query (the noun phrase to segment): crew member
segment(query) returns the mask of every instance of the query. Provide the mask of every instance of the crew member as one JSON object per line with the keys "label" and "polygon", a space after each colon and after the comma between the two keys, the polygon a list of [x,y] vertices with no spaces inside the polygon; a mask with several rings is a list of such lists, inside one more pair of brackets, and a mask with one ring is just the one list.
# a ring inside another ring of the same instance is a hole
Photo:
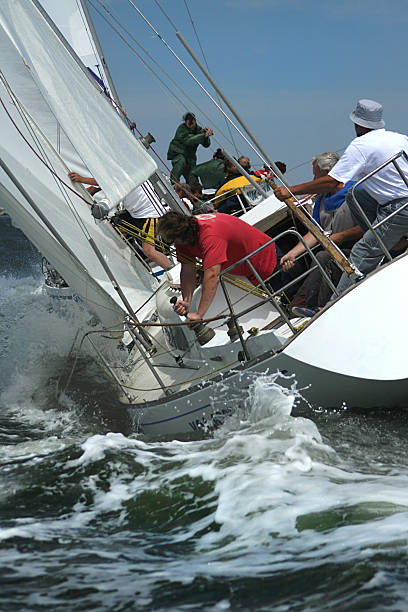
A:
{"label": "crew member", "polygon": [[[281,200],[304,193],[324,193],[347,181],[361,179],[403,150],[408,155],[408,136],[385,130],[385,124],[382,118],[383,110],[382,105],[372,100],[363,99],[358,101],[356,108],[350,115],[357,136],[349,145],[337,163],[327,175],[310,182],[293,186],[288,189],[283,186],[275,187],[275,195]],[[361,189],[354,191],[357,201],[372,224],[376,224],[395,212],[394,216],[385,222],[375,231],[389,251],[408,231],[408,208],[401,209],[408,201],[408,188],[392,162],[363,182]],[[350,257],[351,261],[361,273],[368,274],[382,261],[384,254],[374,234],[367,226],[349,191],[346,200],[355,219],[365,233],[361,239],[353,246]],[[352,283],[344,272],[337,288],[339,292],[343,291]],[[408,177],[408,162],[403,156],[396,160],[404,175]]]}
{"label": "crew member", "polygon": [[167,157],[172,163],[171,181],[174,183],[179,181],[182,175],[189,184],[191,170],[197,165],[196,151],[200,144],[207,149],[210,145],[210,138],[213,134],[213,130],[207,126],[203,128],[197,125],[196,118],[192,112],[187,112],[183,117],[183,123],[178,126],[174,138],[170,141]]}
{"label": "crew member", "polygon": [[[180,277],[181,281],[182,299],[177,301],[174,307],[175,311],[193,321],[202,320],[213,301],[218,285],[220,272],[254,251],[271,240],[267,235],[238,218],[218,213],[189,216],[170,211],[159,220],[158,231],[165,243],[175,243],[178,257],[182,264]],[[271,244],[252,257],[251,262],[262,280],[268,279],[276,269],[277,259],[275,244]],[[193,262],[196,257],[202,260],[204,272],[201,298],[196,312],[190,312],[190,305],[196,285],[196,266]],[[231,270],[232,275],[245,276],[254,284],[258,284],[258,280],[246,262]],[[275,277],[270,284],[274,286]]]}

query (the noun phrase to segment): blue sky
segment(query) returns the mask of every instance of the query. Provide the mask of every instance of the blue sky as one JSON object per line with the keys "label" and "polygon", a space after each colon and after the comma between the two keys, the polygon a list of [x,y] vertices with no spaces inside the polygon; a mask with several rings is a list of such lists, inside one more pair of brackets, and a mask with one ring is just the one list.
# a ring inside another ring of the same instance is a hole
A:
{"label": "blue sky", "polygon": [[[243,0],[159,0],[160,4],[199,57],[203,59],[186,7],[190,12],[212,75],[252,130],[272,159],[285,161],[291,170],[287,179],[292,183],[310,179],[310,165],[299,166],[320,152],[343,149],[354,136],[353,126],[348,117],[359,98],[370,98],[383,103],[386,128],[406,133],[408,108],[407,61],[408,0]],[[235,153],[223,118],[145,23],[127,0],[101,0],[180,87],[177,92],[173,84],[168,85],[181,100],[186,93],[199,107],[200,111],[187,99],[184,107],[157,84],[133,53],[90,5],[90,10],[123,105],[142,132],[150,131],[156,138],[155,150],[165,159],[168,145],[185,109],[195,111],[200,124],[213,127],[218,142],[213,138],[211,150],[223,146]],[[213,94],[212,89],[176,38],[175,31],[153,0],[132,0],[154,26],[160,35]],[[239,153],[249,155],[254,167],[260,166],[257,156],[241,138],[233,135]],[[211,158],[211,151],[200,148],[199,161]],[[144,54],[123,30],[124,35],[139,53]],[[167,82],[167,77],[154,66],[161,78]],[[98,0],[90,0],[103,11]]]}

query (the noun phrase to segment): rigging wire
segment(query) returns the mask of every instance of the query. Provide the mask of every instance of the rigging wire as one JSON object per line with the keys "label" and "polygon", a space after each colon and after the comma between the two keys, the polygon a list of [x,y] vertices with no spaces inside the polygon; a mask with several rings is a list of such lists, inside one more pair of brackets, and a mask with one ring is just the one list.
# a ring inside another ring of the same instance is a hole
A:
{"label": "rigging wire", "polygon": [[[112,28],[131,50],[140,60],[146,69],[151,72],[159,82],[163,83],[162,89],[168,89],[169,93],[175,97],[181,105],[177,110],[182,110],[184,106],[183,101],[178,98],[149,66],[145,61],[120,33],[116,27],[111,24],[92,2],[91,0],[88,0],[94,9],[108,25]],[[131,128],[136,130],[141,137],[142,133],[137,127],[135,123],[131,121],[123,108],[113,100],[111,96],[105,90],[105,94],[118,109],[128,123]],[[156,157],[162,165],[168,172],[171,176],[172,170],[152,146],[150,148]],[[97,0],[102,7],[122,28],[133,40],[132,36],[103,4],[98,0]],[[141,47],[149,57],[151,55],[142,47]],[[169,97],[171,102],[177,106],[177,104]],[[140,45],[134,38],[136,44]],[[152,57],[152,61],[156,62]],[[193,194],[189,192],[191,196]]]}
{"label": "rigging wire", "polygon": [[[103,4],[102,0],[96,0],[101,7],[109,16],[130,38],[163,73],[175,87],[183,93],[184,97],[192,103],[199,111],[204,116],[211,122],[211,119],[188,94],[183,91],[175,80],[171,76],[139,42],[135,38],[130,31],[126,29],[119,19],[114,15],[110,9]],[[168,90],[170,101],[180,110],[187,108],[184,103],[160,78],[140,55],[133,48],[120,32],[93,3],[92,0],[87,0],[98,14],[124,42],[138,58],[147,70],[152,73],[154,77],[162,83],[164,88]],[[185,0],[184,1],[202,54],[208,70],[208,64],[193,21],[189,10]],[[218,128],[222,136],[235,148],[237,155],[239,154],[238,150],[234,141],[230,126],[226,118],[224,116],[231,138],[230,139]],[[171,169],[155,150],[151,145],[152,151],[166,170],[171,173]],[[291,172],[301,167],[312,163],[312,159],[303,162],[288,169],[287,173]],[[154,0],[158,7],[163,13],[173,28],[176,29],[176,27],[167,14],[156,0]],[[121,113],[128,122],[133,123],[127,115],[123,108],[115,103]],[[172,100],[170,96],[173,96],[179,102],[179,106]],[[345,147],[335,150],[340,153],[344,151]],[[219,144],[221,144],[219,140],[214,135],[213,139]],[[141,135],[143,134],[136,127],[136,131]],[[111,96],[107,94],[109,99],[114,102]]]}
{"label": "rigging wire", "polygon": [[[94,40],[89,31],[89,29],[84,13],[83,15],[83,10],[80,4],[80,0],[75,0],[78,12],[79,12],[83,26],[85,30],[89,43],[96,58],[98,58],[98,54]],[[105,80],[98,64],[95,65],[100,73],[101,78],[104,83],[106,89]]]}
{"label": "rigging wire", "polygon": [[[161,78],[147,63],[144,59],[130,44],[114,25],[110,23],[94,4],[92,0],[88,0],[89,3],[94,9],[117,34],[122,40],[138,58],[146,69],[148,71],[152,74],[154,79],[159,82],[159,86],[164,90],[166,90],[176,99],[180,106],[178,107],[174,100],[171,100],[173,104],[177,107],[179,111],[184,109],[184,103],[171,91],[167,85]],[[96,0],[100,4],[107,14],[111,16],[130,37],[134,40],[131,34],[126,29],[112,14],[100,0]],[[140,46],[136,40],[134,41]]]}
{"label": "rigging wire", "polygon": [[[14,126],[31,149],[45,166],[51,173],[58,189],[60,191],[62,198],[66,203],[75,220],[78,224],[80,229],[88,241],[90,235],[70,196],[66,190],[68,188],[86,202],[89,207],[90,202],[81,196],[74,190],[67,185],[59,176],[55,170],[54,164],[35,131],[35,128],[40,129],[38,127],[27,111],[15,95],[10,88],[8,92],[12,99],[15,107],[32,138],[43,157],[38,153],[24,136],[5,107],[3,100],[0,97],[0,100]],[[44,139],[44,143],[48,145],[51,151],[58,155],[46,137],[42,134]],[[65,165],[61,157],[60,160]]]}
{"label": "rigging wire", "polygon": [[[210,72],[209,66],[196,28],[186,1],[187,0],[183,0],[189,17],[202,55],[207,68],[208,72]],[[229,142],[235,149],[236,155],[239,156],[239,151],[233,137],[232,131],[227,119],[223,116],[230,138]],[[173,22],[157,0],[154,0],[155,3],[160,10],[173,28],[177,33],[178,29]],[[221,98],[217,93],[217,96],[220,106],[222,105]]]}
{"label": "rigging wire", "polygon": [[24,135],[17,125],[13,118],[9,112],[2,98],[0,96],[0,102],[13,125],[23,139],[32,151],[41,162],[51,173],[55,178],[74,194],[88,205],[91,203],[81,195],[74,189],[63,180],[44,159],[42,159],[39,153],[35,149]]}
{"label": "rigging wire", "polygon": [[[184,0],[184,3],[191,22],[192,26],[194,32],[200,49],[203,57],[204,62],[209,73],[211,72],[199,37],[197,29],[194,22],[186,0]],[[228,122],[224,116],[224,120],[234,148],[236,153],[237,157],[239,156],[239,151],[235,142],[231,128]],[[221,98],[217,92],[217,98],[221,106],[222,104]],[[160,6],[157,0],[155,0],[156,4]]]}
{"label": "rigging wire", "polygon": [[[65,182],[57,173],[54,169],[53,165],[42,146],[38,141],[38,137],[33,131],[34,122],[17,98],[2,73],[0,73],[0,77],[4,78],[3,82],[12,100],[12,102],[35,142],[46,159],[43,159],[19,128],[7,108],[2,98],[0,96],[0,102],[14,127],[25,142],[42,164],[49,170],[55,181],[63,199],[74,217],[86,239],[89,241],[91,236],[85,224],[76,209],[72,200],[66,192],[64,187],[69,190],[82,200],[89,206],[90,202],[87,200]],[[52,146],[44,136],[45,141],[52,150]],[[88,285],[88,270],[84,267],[87,274],[86,282]],[[33,127],[28,122],[28,117],[33,122]],[[25,113],[27,117],[23,115],[20,113]]]}
{"label": "rigging wire", "polygon": [[134,3],[132,0],[128,0],[129,4],[133,7],[142,19],[155,34],[158,39],[163,43],[168,50],[177,60],[189,74],[194,81],[209,98],[222,114],[235,129],[247,144],[264,163],[269,165],[267,161],[247,137],[222,108],[210,93],[187,66],[149,21],[141,11]]}
{"label": "rigging wire", "polygon": [[[187,99],[198,109],[201,114],[211,121],[210,117],[206,114],[190,96],[183,91],[175,80],[171,76],[135,38],[103,3],[102,0],[96,0],[103,9],[110,17],[138,46],[146,55],[163,73],[184,96]],[[169,97],[171,102],[177,106],[170,96],[175,97],[180,105],[177,109],[186,108],[184,102],[177,97],[137,52],[132,47],[129,43],[118,30],[102,13],[93,3],[92,0],[87,1],[100,16],[116,33],[131,50],[140,60],[145,67],[147,71],[151,72],[157,79],[163,83],[163,88],[166,88],[170,93]],[[231,140],[219,128],[217,128],[223,137],[233,146],[238,154],[238,150],[234,141],[229,123],[226,117],[224,116],[228,128],[231,135]],[[208,70],[208,63],[206,59],[193,21],[189,10],[185,0],[184,1],[191,21],[207,68]],[[174,29],[178,31],[175,25],[168,15],[163,9],[157,0],[153,0]],[[155,150],[151,145],[152,151],[166,170],[171,173],[171,169]],[[303,166],[312,163],[312,158],[292,167],[287,170],[288,173]],[[123,108],[115,103],[118,106],[119,110],[128,122],[132,123]],[[339,153],[344,151],[345,147],[335,150]],[[222,145],[215,135],[213,138],[217,143]],[[136,127],[136,131],[141,135],[143,134]],[[109,100],[114,101],[108,93]]]}
{"label": "rigging wire", "polygon": [[[2,98],[0,98],[0,101],[4,109],[15,127],[23,139],[34,153],[53,175],[55,177],[69,189],[79,197],[88,203],[84,198],[66,184],[46,162],[42,159],[22,133],[14,121],[7,109]],[[226,279],[228,283],[236,286],[245,292],[256,294],[259,292],[251,285],[239,279],[232,277]],[[131,226],[132,230],[126,228],[126,231],[132,235],[140,237],[144,232]],[[80,224],[85,236],[89,235],[88,231],[77,213],[80,220]],[[195,262],[195,258],[186,258],[187,262],[191,263]],[[169,246],[159,240],[156,242],[168,248]],[[122,225],[131,225],[124,221]],[[137,234],[131,231],[136,230]],[[68,207],[69,205],[69,201],[67,201]]]}
{"label": "rigging wire", "polygon": [[[313,158],[302,162],[299,164],[288,169],[287,172],[291,172],[294,170],[306,165],[312,164],[313,160]],[[343,153],[346,148],[347,145],[333,151],[337,153]]]}
{"label": "rigging wire", "polygon": [[[179,32],[175,34],[201,69],[216,91],[218,91],[224,100],[234,116],[252,141],[252,143],[224,111],[209,92],[188,68],[184,62],[182,61],[140,10],[135,5],[132,0],[127,0],[145,22],[154,32],[172,54],[183,66],[194,80],[201,88],[221,112],[235,128],[245,141],[264,163],[273,168],[276,176],[286,188],[289,194],[289,198],[285,200],[286,205],[292,208],[292,203],[288,199],[292,197],[295,203],[299,200],[293,193],[288,182],[273,162],[267,162],[268,156],[255,137],[245,125],[236,112],[221,92],[211,76],[195,55]],[[336,252],[340,256],[338,262],[341,267],[350,274],[352,269],[348,263],[340,248],[321,232],[321,228],[317,228],[320,235],[315,236],[322,245],[327,250],[330,244],[333,248],[332,255]],[[304,221],[308,218],[311,222],[311,215],[306,209],[303,214]],[[312,225],[308,227],[312,230]]]}
{"label": "rigging wire", "polygon": [[[103,4],[102,0],[96,0],[103,9],[110,17],[129,37],[145,54],[158,68],[181,94],[209,121],[213,121],[208,115],[180,86],[177,82],[154,58],[136,39],[128,29],[122,24],[120,20],[116,18],[112,11]],[[117,34],[122,40],[138,58],[143,64],[147,71],[151,72],[155,79],[159,81],[166,90],[176,99],[179,104],[178,111],[188,110],[184,100],[179,98],[147,63],[143,58],[132,46],[115,26],[109,22],[93,3],[92,0],[88,0],[90,4],[101,17]],[[217,129],[227,142],[234,146],[233,140],[226,135],[221,128],[217,124]],[[160,159],[168,171],[169,169],[164,162]],[[174,101],[170,98],[171,102],[177,107]],[[221,143],[215,138],[216,142],[221,145]]]}
{"label": "rigging wire", "polygon": [[[173,83],[192,103],[211,123],[211,120],[208,116],[188,95],[183,92],[177,83],[158,63],[149,53],[132,35],[100,0],[97,1],[105,11],[128,35],[163,72]],[[113,24],[111,24],[92,2],[92,0],[88,0],[93,8],[108,25],[112,28],[131,50],[140,60],[148,71],[152,72],[163,85],[169,91],[172,96],[177,97],[160,78],[134,49]],[[112,101],[126,120],[129,125],[133,125],[137,132],[142,135],[140,131],[127,115],[123,108],[115,102],[105,90],[105,95]],[[154,154],[171,176],[172,172],[170,168],[155,150],[153,147],[150,147]],[[233,145],[233,144],[217,125],[217,128],[223,137]],[[214,136],[214,141],[223,147],[222,143]],[[181,105],[185,107],[183,101],[177,98]],[[191,195],[193,195],[191,191],[185,190]]]}

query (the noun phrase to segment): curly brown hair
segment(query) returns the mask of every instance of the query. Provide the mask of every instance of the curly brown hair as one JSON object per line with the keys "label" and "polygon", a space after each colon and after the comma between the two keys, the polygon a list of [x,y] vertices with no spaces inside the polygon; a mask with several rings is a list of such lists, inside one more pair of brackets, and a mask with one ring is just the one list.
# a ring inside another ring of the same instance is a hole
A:
{"label": "curly brown hair", "polygon": [[169,244],[176,242],[180,242],[184,244],[193,245],[197,242],[199,227],[197,220],[192,216],[173,211],[169,211],[160,218],[158,222],[157,230],[163,241]]}

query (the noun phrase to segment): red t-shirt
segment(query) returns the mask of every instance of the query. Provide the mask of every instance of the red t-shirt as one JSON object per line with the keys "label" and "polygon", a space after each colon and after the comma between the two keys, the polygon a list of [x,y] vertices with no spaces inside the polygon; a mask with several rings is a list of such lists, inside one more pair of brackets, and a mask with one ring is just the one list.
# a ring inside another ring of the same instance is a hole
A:
{"label": "red t-shirt", "polygon": [[[179,261],[183,261],[183,256],[188,258],[197,257],[202,260],[204,270],[220,263],[223,270],[271,240],[269,236],[238,218],[230,215],[219,213],[208,213],[194,216],[199,225],[198,241],[194,246],[175,244]],[[273,243],[251,258],[251,262],[262,279],[269,277],[275,268],[277,260],[275,247]],[[231,275],[246,276],[254,285],[259,283],[246,263],[231,269]]]}

